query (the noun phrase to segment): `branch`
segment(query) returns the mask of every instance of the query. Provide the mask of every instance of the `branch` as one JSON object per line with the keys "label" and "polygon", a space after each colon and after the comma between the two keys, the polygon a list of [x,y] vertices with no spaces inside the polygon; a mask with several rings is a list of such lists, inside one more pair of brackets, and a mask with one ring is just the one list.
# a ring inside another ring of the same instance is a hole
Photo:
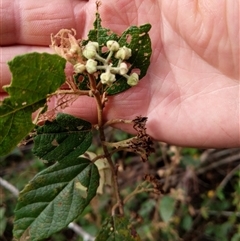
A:
{"label": "branch", "polygon": [[237,166],[229,172],[221,182],[218,187],[219,189],[223,189],[226,185],[228,182],[236,172],[238,170],[240,170],[240,164]]}
{"label": "branch", "polygon": [[0,186],[4,187],[6,189],[12,193],[15,197],[18,197],[19,193],[19,190],[14,186],[12,184],[5,180],[0,177]]}
{"label": "branch", "polygon": [[[94,241],[95,239],[95,238],[81,228],[80,226],[73,222],[71,222],[68,226],[68,228],[72,230],[77,234],[83,238],[83,241]],[[0,177],[0,186],[4,187],[6,189],[12,193],[15,197],[18,197],[19,193],[19,190],[14,186],[12,184],[5,180]]]}
{"label": "branch", "polygon": [[113,206],[112,211],[112,217],[113,215],[114,217],[116,208],[118,207],[118,209],[121,216],[124,212],[122,200],[120,194],[118,182],[118,166],[114,164],[109,153],[108,148],[104,144],[106,141],[104,130],[103,114],[103,110],[105,105],[105,103],[107,100],[105,97],[105,93],[101,94],[100,93],[96,86],[96,81],[94,76],[90,74],[89,73],[89,78],[90,86],[91,90],[96,102],[97,106],[98,125],[99,131],[99,135],[105,157],[107,160],[111,169],[112,173],[113,190],[115,195],[116,200],[116,204]]}
{"label": "branch", "polygon": [[68,228],[72,229],[73,231],[83,238],[83,241],[93,241],[96,239],[88,233],[80,227],[80,226],[73,222],[71,222],[68,226]]}
{"label": "branch", "polygon": [[196,169],[196,174],[202,174],[209,170],[214,169],[222,165],[230,163],[236,161],[240,159],[240,153],[235,154],[237,155],[233,155],[223,159],[219,161],[217,161],[205,167],[199,168],[197,171]]}

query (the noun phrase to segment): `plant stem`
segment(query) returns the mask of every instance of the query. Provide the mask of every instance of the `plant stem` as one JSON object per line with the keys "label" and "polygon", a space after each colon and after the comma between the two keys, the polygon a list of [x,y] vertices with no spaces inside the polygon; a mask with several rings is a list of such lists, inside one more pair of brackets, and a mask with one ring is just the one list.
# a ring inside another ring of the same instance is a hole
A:
{"label": "plant stem", "polygon": [[114,124],[124,123],[125,124],[133,124],[133,121],[131,120],[118,119],[115,119],[108,121],[103,125],[106,126],[110,126]]}
{"label": "plant stem", "polygon": [[97,110],[98,122],[99,134],[102,145],[103,150],[105,157],[106,158],[108,162],[112,172],[112,176],[113,188],[116,200],[117,201],[115,205],[113,206],[112,210],[112,214],[114,217],[116,208],[118,207],[120,215],[123,215],[124,212],[123,207],[123,202],[121,198],[119,188],[117,174],[118,176],[118,167],[114,165],[113,160],[112,162],[111,156],[106,145],[104,145],[104,144],[106,140],[104,130],[103,115],[103,111],[105,103],[104,94],[102,96],[96,87],[95,77],[93,75],[89,75],[90,87],[97,104]]}
{"label": "plant stem", "polygon": [[140,193],[147,192],[156,192],[156,189],[152,187],[146,187],[148,186],[144,187],[144,186],[147,182],[145,180],[144,182],[137,186],[134,191],[133,191],[128,195],[127,195],[123,201],[124,204],[126,204],[131,198]]}
{"label": "plant stem", "polygon": [[83,95],[89,95],[89,91],[87,90],[59,90],[53,93],[48,95],[48,97],[54,96],[57,95],[71,94],[72,95],[80,95],[78,96]]}

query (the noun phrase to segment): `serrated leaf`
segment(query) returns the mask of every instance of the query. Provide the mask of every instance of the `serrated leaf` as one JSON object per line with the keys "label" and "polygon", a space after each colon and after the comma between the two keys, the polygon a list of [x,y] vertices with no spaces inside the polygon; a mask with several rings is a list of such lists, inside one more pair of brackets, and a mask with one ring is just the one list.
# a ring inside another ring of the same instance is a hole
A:
{"label": "serrated leaf", "polygon": [[168,196],[163,196],[160,201],[159,205],[159,209],[160,215],[164,222],[169,222],[174,212],[175,208],[175,203],[176,203],[174,199],[172,197]]}
{"label": "serrated leaf", "polygon": [[[126,61],[131,64],[130,72],[134,69],[140,71],[139,79],[143,78],[146,74],[148,68],[150,64],[150,59],[152,52],[151,45],[151,41],[148,33],[151,28],[151,24],[146,24],[139,27],[135,26],[132,26],[125,31],[119,38],[118,43],[122,46],[126,46],[132,50],[132,57]],[[128,85],[125,77],[119,76],[117,79],[106,91],[108,95],[114,95],[124,91],[132,87]]]}
{"label": "serrated leaf", "polygon": [[[77,158],[68,163],[56,163],[35,176],[25,188],[20,193],[15,212],[14,232],[14,236],[20,240],[27,237],[32,241],[36,241],[41,240],[62,229],[80,215],[95,195],[99,184],[99,174],[96,166],[90,161],[84,158]],[[79,190],[79,186],[85,187],[85,191]]]}
{"label": "serrated leaf", "polygon": [[82,154],[88,149],[92,142],[92,124],[86,121],[64,113],[59,113],[54,121],[50,122],[46,122],[44,126],[37,127],[37,135],[34,139],[34,144],[33,153],[40,158],[50,162],[56,162],[54,161],[62,162],[66,162],[70,160],[73,160],[78,157]]}
{"label": "serrated leaf", "polygon": [[141,241],[140,237],[139,236],[133,226],[129,221],[129,218],[120,216],[112,216],[114,217],[107,218],[104,223],[102,229],[95,239],[95,241],[124,241],[122,240],[131,241]]}
{"label": "serrated leaf", "polygon": [[8,63],[12,74],[12,81],[10,85],[3,87],[8,92],[9,96],[0,102],[0,156],[8,153],[32,130],[34,126],[32,122],[32,113],[45,104],[47,95],[57,90],[65,81],[65,75],[64,70],[66,61],[62,58],[56,55],[52,55],[45,53],[32,53],[16,57]]}

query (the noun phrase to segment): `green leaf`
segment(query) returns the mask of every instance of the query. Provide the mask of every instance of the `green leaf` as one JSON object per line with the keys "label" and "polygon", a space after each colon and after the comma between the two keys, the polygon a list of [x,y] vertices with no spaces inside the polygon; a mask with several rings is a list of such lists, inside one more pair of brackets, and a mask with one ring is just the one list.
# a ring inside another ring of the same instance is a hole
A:
{"label": "green leaf", "polygon": [[165,196],[161,198],[159,205],[159,209],[160,215],[164,222],[169,222],[174,212],[175,206],[175,201],[172,197],[168,196]]}
{"label": "green leaf", "polygon": [[46,160],[50,162],[54,162],[56,161],[60,162],[64,161],[65,162],[73,160],[78,157],[82,154],[88,149],[92,142],[92,124],[86,121],[67,114],[59,113],[54,121],[50,122],[46,122],[44,126],[37,127],[37,135],[34,139],[34,144],[33,153],[40,158]]}
{"label": "green leaf", "polygon": [[0,237],[4,235],[3,234],[7,225],[7,219],[5,215],[6,209],[4,207],[0,207]]}
{"label": "green leaf", "polygon": [[184,216],[181,222],[181,225],[184,230],[187,231],[191,230],[193,221],[191,216],[188,214]]}
{"label": "green leaf", "polygon": [[19,239],[28,240],[25,238],[29,236],[29,240],[34,241],[41,240],[62,229],[80,215],[95,195],[99,184],[99,174],[96,166],[90,161],[84,158],[77,158],[68,163],[56,163],[35,176],[25,188],[21,191],[15,211],[14,236]]}
{"label": "green leaf", "polygon": [[101,24],[101,20],[100,15],[97,11],[96,16],[96,18],[93,25],[94,25],[94,29],[90,30],[88,36],[88,40],[84,41],[83,44],[84,45],[86,45],[88,41],[98,42],[100,51],[101,51],[101,47],[106,45],[106,42],[109,40],[118,40],[118,36],[109,29],[103,28]]}
{"label": "green leaf", "polygon": [[95,241],[124,241],[122,240],[131,241],[139,241],[141,240],[139,236],[135,230],[133,226],[129,221],[129,218],[120,216],[112,216],[114,217],[107,218],[104,223],[102,229],[95,239]]}
{"label": "green leaf", "polygon": [[33,53],[19,56],[18,56],[8,63],[12,74],[12,81],[10,85],[3,87],[8,92],[9,97],[0,102],[0,156],[4,155],[8,153],[32,130],[34,126],[32,122],[32,113],[41,107],[45,104],[47,95],[56,91],[65,81],[65,75],[64,70],[66,61],[62,58],[56,55],[52,55],[45,53]]}
{"label": "green leaf", "polygon": [[[139,71],[140,72],[139,79],[143,78],[146,74],[148,68],[150,64],[150,59],[152,51],[151,46],[151,41],[148,33],[151,28],[151,24],[146,24],[139,27],[135,26],[132,26],[125,31],[120,37],[118,41],[119,45],[121,46],[125,46],[131,49],[132,51],[132,57],[126,61],[131,64],[130,72],[135,69]],[[132,87],[128,85],[125,77],[119,76],[117,79],[106,91],[108,95],[114,95],[126,90]]]}
{"label": "green leaf", "polygon": [[239,241],[240,239],[240,233],[236,233],[236,235],[235,233],[231,239],[231,241]]}

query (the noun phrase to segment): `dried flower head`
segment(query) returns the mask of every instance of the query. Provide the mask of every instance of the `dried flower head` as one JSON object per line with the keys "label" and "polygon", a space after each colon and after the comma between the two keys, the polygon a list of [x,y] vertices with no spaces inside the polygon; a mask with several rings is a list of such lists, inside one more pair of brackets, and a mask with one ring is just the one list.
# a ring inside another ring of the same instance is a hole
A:
{"label": "dried flower head", "polygon": [[76,39],[76,32],[74,29],[70,30],[66,29],[62,29],[55,35],[51,35],[51,43],[50,47],[59,55],[74,65],[79,62],[82,62],[81,57],[81,50],[80,43],[81,41]]}

